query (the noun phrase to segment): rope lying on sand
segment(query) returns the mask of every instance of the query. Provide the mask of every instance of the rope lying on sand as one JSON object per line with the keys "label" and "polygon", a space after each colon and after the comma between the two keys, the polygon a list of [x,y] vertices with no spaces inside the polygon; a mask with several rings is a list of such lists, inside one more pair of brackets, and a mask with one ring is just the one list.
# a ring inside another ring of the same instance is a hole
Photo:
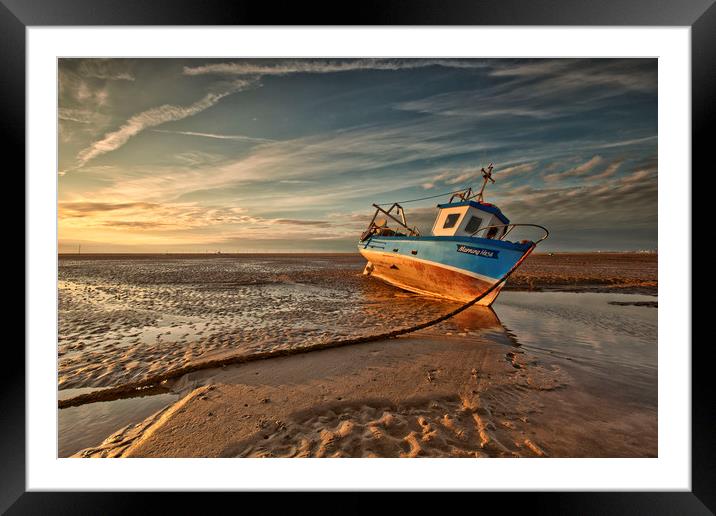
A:
{"label": "rope lying on sand", "polygon": [[57,401],[59,409],[103,401],[109,401],[155,393],[162,390],[161,383],[169,380],[174,379],[189,373],[201,370],[286,356],[301,354],[314,351],[382,340],[393,338],[427,328],[451,318],[477,303],[492,292],[510,276],[536,247],[534,242],[508,272],[487,290],[475,298],[454,310],[435,319],[410,327],[383,333],[349,339],[345,339],[313,344],[296,348],[274,350],[256,353],[251,355],[239,355],[191,364],[138,381],[96,391]]}

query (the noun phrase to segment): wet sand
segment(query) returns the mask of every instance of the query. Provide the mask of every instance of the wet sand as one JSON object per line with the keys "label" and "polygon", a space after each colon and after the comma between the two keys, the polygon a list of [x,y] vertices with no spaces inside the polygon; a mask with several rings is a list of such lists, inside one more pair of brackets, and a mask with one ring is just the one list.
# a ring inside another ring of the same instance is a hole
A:
{"label": "wet sand", "polygon": [[[141,422],[124,426],[101,443],[76,453],[77,457],[596,457],[652,457],[657,455],[656,348],[640,338],[652,330],[653,310],[642,306],[610,306],[601,294],[567,294],[525,294],[508,292],[501,310],[506,319],[501,321],[493,310],[476,307],[436,327],[408,337],[192,373],[167,386],[181,395],[178,401]],[[546,316],[532,330],[532,340],[522,343],[504,320],[517,324],[534,304],[544,306],[543,296],[551,296],[550,308],[575,305],[574,295],[583,300],[575,310],[564,315],[580,322],[551,334],[563,337],[576,331],[576,339],[545,348],[541,340],[556,319]],[[615,334],[602,330],[603,338],[595,340],[587,328],[597,328],[611,315]],[[591,318],[590,303],[599,308]]]}
{"label": "wet sand", "polygon": [[617,292],[656,295],[658,276],[658,255],[654,253],[556,253],[552,255],[543,253],[533,253],[507,282],[505,289],[512,290],[531,290],[535,291],[550,290],[582,292]]}
{"label": "wet sand", "polygon": [[[247,456],[382,457],[438,456],[459,457],[649,457],[657,454],[655,297],[610,294],[579,294],[503,292],[493,310],[475,307],[449,321],[407,337],[195,372],[165,383],[168,394],[92,404],[60,410],[60,454],[87,457],[243,457]],[[120,384],[156,370],[232,352],[295,346],[308,340],[358,334],[443,314],[456,304],[404,293],[359,275],[362,261],[345,255],[324,255],[303,268],[296,266],[295,257],[264,259],[245,278],[261,284],[258,293],[273,292],[296,313],[286,315],[283,326],[268,329],[252,323],[272,315],[268,306],[255,316],[234,292],[252,293],[226,281],[243,282],[237,271],[216,265],[222,258],[183,257],[178,265],[156,267],[158,257],[145,258],[146,268],[137,267],[138,257],[123,258],[127,270],[101,265],[107,260],[69,259],[73,271],[64,271],[66,312],[65,337],[60,343],[81,367],[63,369],[60,355],[60,386],[84,389]],[[513,289],[598,291],[656,293],[656,255],[594,256],[599,266],[585,272],[583,255],[535,255],[526,263],[537,283],[516,279]],[[69,349],[77,344],[77,319],[93,322],[84,327],[86,352]],[[203,334],[187,332],[187,317],[197,317],[196,328],[206,328]],[[164,334],[180,326],[187,337],[171,341]],[[96,424],[81,435],[83,422],[97,420]],[[175,292],[170,298],[154,298],[157,292]],[[62,398],[75,391],[62,388]],[[620,271],[621,276],[609,275],[609,269]],[[86,311],[90,303],[101,310]]]}
{"label": "wet sand", "polygon": [[[530,380],[519,375],[501,349],[475,346],[470,342],[454,338],[449,347],[434,339],[409,338],[400,340],[318,352],[313,356],[288,357],[219,371],[207,371],[189,380],[208,384],[193,390],[175,405],[145,422],[141,428],[130,428],[113,435],[97,449],[85,450],[80,456],[166,457],[389,457],[441,456],[468,457],[543,455],[533,442],[536,438],[527,430],[528,412],[508,395],[504,386],[531,388]],[[535,388],[559,388],[559,375],[555,374]],[[491,397],[500,397],[503,403],[486,405],[481,396],[489,393]]]}

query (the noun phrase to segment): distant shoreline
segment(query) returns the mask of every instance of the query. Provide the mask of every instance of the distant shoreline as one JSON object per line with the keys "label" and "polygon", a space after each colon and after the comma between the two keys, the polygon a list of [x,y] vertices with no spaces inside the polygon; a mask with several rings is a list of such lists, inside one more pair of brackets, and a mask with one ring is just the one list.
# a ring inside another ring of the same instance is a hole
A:
{"label": "distant shoreline", "polygon": [[[91,253],[58,253],[58,257],[63,258],[92,258],[115,257],[130,258],[135,257],[139,258],[144,257],[163,257],[168,256],[172,257],[203,258],[228,257],[265,256],[287,255],[288,256],[357,256],[358,252],[268,252],[216,253]],[[641,255],[658,256],[658,252],[632,251],[569,251],[547,252],[540,252],[534,251],[533,256],[544,255],[548,256],[557,255]]]}
{"label": "distant shoreline", "polygon": [[[561,252],[557,253],[533,253],[506,283],[505,290],[581,292],[610,292],[614,293],[656,295],[658,291],[658,254],[642,252]],[[208,254],[198,253],[190,254],[126,253],[107,253],[103,254],[60,254],[59,260],[101,261],[106,260],[185,260],[253,258],[282,261],[304,258],[332,258],[338,261],[346,271],[360,271],[365,263],[364,258],[357,253],[232,253]]]}

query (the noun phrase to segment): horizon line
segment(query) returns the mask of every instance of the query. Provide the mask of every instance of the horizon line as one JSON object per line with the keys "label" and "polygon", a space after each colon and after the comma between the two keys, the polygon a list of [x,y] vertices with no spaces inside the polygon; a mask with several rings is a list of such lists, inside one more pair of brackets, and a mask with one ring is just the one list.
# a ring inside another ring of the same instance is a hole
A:
{"label": "horizon line", "polygon": [[[201,256],[212,255],[255,255],[259,254],[263,255],[282,254],[322,254],[326,255],[331,254],[359,255],[359,253],[352,251],[259,251],[233,252],[222,252],[217,252],[89,252],[85,253],[71,252],[57,252],[58,256],[122,255],[197,255]],[[603,253],[624,254],[628,253],[651,254],[658,254],[658,250],[648,249],[642,250],[571,250],[549,251],[535,251],[535,254],[580,254]]]}

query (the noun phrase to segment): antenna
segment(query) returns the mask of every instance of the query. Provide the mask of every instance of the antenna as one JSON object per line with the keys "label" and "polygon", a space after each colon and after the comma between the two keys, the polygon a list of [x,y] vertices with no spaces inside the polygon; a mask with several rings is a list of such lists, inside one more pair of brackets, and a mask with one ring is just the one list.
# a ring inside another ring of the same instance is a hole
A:
{"label": "antenna", "polygon": [[483,202],[483,194],[488,181],[495,183],[495,181],[492,177],[492,172],[494,167],[494,163],[490,163],[487,168],[487,171],[485,168],[481,168],[481,172],[484,180],[481,189],[475,197],[479,202]]}

